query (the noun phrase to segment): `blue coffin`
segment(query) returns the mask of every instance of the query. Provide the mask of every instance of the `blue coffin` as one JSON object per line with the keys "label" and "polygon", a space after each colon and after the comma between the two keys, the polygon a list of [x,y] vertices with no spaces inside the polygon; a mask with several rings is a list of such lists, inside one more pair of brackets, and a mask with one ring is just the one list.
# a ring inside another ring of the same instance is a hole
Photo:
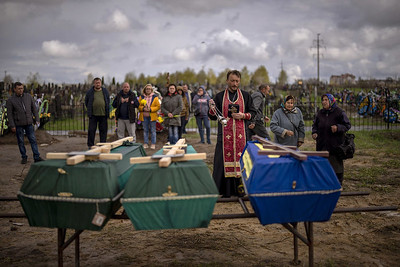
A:
{"label": "blue coffin", "polygon": [[255,142],[248,142],[242,154],[240,161],[244,186],[253,208],[261,224],[285,223],[309,221],[313,222],[329,220],[335,207],[341,192],[341,187],[337,178],[329,162],[326,158],[310,156],[306,160],[302,161],[296,159],[290,156],[277,156],[259,155],[258,152],[262,148],[262,144]]}

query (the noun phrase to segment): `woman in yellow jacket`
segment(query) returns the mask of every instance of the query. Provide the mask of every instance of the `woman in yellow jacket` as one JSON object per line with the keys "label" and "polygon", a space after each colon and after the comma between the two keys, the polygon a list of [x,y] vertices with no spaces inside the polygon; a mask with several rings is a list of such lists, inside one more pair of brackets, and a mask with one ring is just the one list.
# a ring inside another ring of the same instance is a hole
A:
{"label": "woman in yellow jacket", "polygon": [[157,95],[153,92],[153,88],[151,84],[148,84],[144,86],[142,94],[139,98],[139,108],[138,108],[140,112],[139,119],[143,124],[144,136],[144,143],[143,147],[148,149],[149,145],[149,131],[151,135],[151,144],[150,148],[155,150],[156,138],[156,123],[158,116],[157,112],[160,110],[160,102]]}

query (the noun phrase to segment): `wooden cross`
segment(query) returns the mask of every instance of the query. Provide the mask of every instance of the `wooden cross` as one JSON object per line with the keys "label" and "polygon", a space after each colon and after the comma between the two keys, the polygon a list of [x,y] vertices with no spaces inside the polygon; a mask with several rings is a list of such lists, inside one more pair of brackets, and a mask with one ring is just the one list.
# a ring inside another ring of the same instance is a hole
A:
{"label": "wooden cross", "polygon": [[97,143],[96,146],[91,147],[91,149],[87,151],[77,151],[65,153],[46,153],[46,159],[66,159],[67,165],[75,165],[84,161],[89,160],[93,161],[94,160],[122,160],[123,157],[121,153],[110,153],[111,149],[121,146],[125,141],[129,141],[129,142],[133,141],[133,137],[125,137],[127,138],[120,139],[111,143]]}
{"label": "wooden cross", "polygon": [[260,150],[259,149],[258,154],[263,155],[289,155],[299,160],[306,160],[308,156],[312,156],[329,157],[329,152],[327,151],[296,151],[297,147],[293,146],[286,146],[275,143],[265,139],[257,135],[254,135],[251,139],[256,140],[263,144],[263,148],[270,149],[268,150]]}
{"label": "wooden cross", "polygon": [[170,148],[166,154],[160,155],[155,155],[147,157],[139,157],[131,158],[130,161],[131,164],[144,163],[158,162],[160,167],[167,167],[173,162],[193,160],[202,160],[206,159],[206,153],[201,153],[185,154],[185,150],[180,148],[187,147],[185,143],[185,139],[181,139],[174,145],[164,147],[164,151],[166,151],[165,147],[166,148]]}
{"label": "wooden cross", "polygon": [[134,137],[130,136],[115,141],[110,143],[97,143],[96,146],[91,147],[91,149],[98,147],[108,146],[112,149],[123,145],[124,142],[132,142]]}

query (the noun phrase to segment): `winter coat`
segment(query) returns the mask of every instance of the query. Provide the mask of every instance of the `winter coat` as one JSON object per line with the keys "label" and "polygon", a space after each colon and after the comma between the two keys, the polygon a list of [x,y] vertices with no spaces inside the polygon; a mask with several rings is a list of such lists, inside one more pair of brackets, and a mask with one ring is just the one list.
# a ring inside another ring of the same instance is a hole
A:
{"label": "winter coat", "polygon": [[[87,113],[88,117],[91,117],[93,115],[93,111],[94,91],[94,86],[92,86],[91,89],[88,90],[85,97],[85,105],[87,109]],[[106,88],[102,87],[102,91],[104,96],[105,104],[105,115],[108,119],[109,116],[110,104],[110,99],[108,90]]]}
{"label": "winter coat", "polygon": [[[152,121],[156,121],[158,117],[158,115],[157,113],[160,109],[160,103],[159,99],[157,95],[153,93],[150,103],[147,103],[145,104],[150,106],[150,120]],[[142,99],[146,98],[142,94],[139,98],[139,112],[140,110],[139,119],[140,121],[144,121],[143,110],[145,106],[142,102]]]}
{"label": "winter coat", "polygon": [[208,103],[211,98],[210,98],[208,94],[204,94],[201,96],[200,96],[197,94],[196,94],[193,99],[194,115],[197,116],[207,117],[208,115],[209,109],[209,105]]}
{"label": "winter coat", "polygon": [[183,117],[188,118],[189,116],[189,111],[190,107],[186,96],[183,96],[182,99],[183,103],[183,107],[181,113],[180,112],[181,117]]}
{"label": "winter coat", "polygon": [[251,95],[253,102],[254,107],[257,109],[257,113],[255,117],[251,119],[253,119],[253,121],[260,121],[264,122],[264,116],[263,114],[265,106],[265,95],[260,91],[256,91]]}
{"label": "winter coat", "polygon": [[[183,104],[182,97],[178,94],[167,94],[163,99],[161,107],[161,110],[164,115],[166,125],[179,126],[181,126],[181,121],[180,114],[182,110]],[[168,118],[168,113],[173,113],[171,114],[175,116],[171,118]]]}
{"label": "winter coat", "polygon": [[6,104],[7,106],[7,114],[10,128],[14,128],[17,126],[24,126],[32,124],[34,123],[33,117],[35,118],[36,122],[40,122],[40,120],[36,106],[33,99],[31,95],[25,92],[22,96],[18,96],[14,94],[8,99]]}
{"label": "winter coat", "polygon": [[[317,138],[316,151],[322,151],[326,150],[332,152],[340,145],[344,142],[344,134],[351,128],[351,124],[345,112],[340,108],[335,105],[335,106],[328,110],[324,109],[319,110],[314,120],[312,127],[312,134],[317,133]],[[333,133],[331,129],[332,125],[337,125],[337,132]]]}
{"label": "winter coat", "polygon": [[[129,99],[128,106],[128,112],[129,122],[131,123],[135,123],[136,121],[136,113],[135,108],[139,108],[139,103],[135,94],[131,91],[130,90],[127,94]],[[120,114],[121,100],[121,99],[124,95],[124,93],[122,89],[117,95],[114,100],[112,104],[113,107],[116,108],[116,112],[115,112],[117,120],[121,116]]]}
{"label": "winter coat", "polygon": [[[293,146],[297,146],[299,141],[304,142],[305,133],[304,122],[301,110],[295,106],[292,111],[285,114],[284,108],[280,108],[275,111],[273,115],[270,123],[270,127],[271,131],[275,134],[275,141],[280,144],[284,145]],[[294,132],[294,136],[289,136],[285,134],[289,130]]]}

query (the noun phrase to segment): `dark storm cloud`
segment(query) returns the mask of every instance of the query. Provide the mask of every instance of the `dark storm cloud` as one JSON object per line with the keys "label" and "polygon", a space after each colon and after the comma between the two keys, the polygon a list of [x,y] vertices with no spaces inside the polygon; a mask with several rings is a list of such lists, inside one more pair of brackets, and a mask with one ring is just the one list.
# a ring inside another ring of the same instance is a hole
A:
{"label": "dark storm cloud", "polygon": [[[359,29],[366,26],[371,26],[380,28],[391,27],[398,27],[400,24],[400,18],[399,14],[400,8],[400,1],[396,0],[386,0],[382,1],[368,0],[352,0],[348,1],[329,1],[329,4],[326,3],[316,6],[320,12],[332,11],[334,21],[338,26],[339,28],[346,29]],[[325,11],[323,8],[329,8]]]}

